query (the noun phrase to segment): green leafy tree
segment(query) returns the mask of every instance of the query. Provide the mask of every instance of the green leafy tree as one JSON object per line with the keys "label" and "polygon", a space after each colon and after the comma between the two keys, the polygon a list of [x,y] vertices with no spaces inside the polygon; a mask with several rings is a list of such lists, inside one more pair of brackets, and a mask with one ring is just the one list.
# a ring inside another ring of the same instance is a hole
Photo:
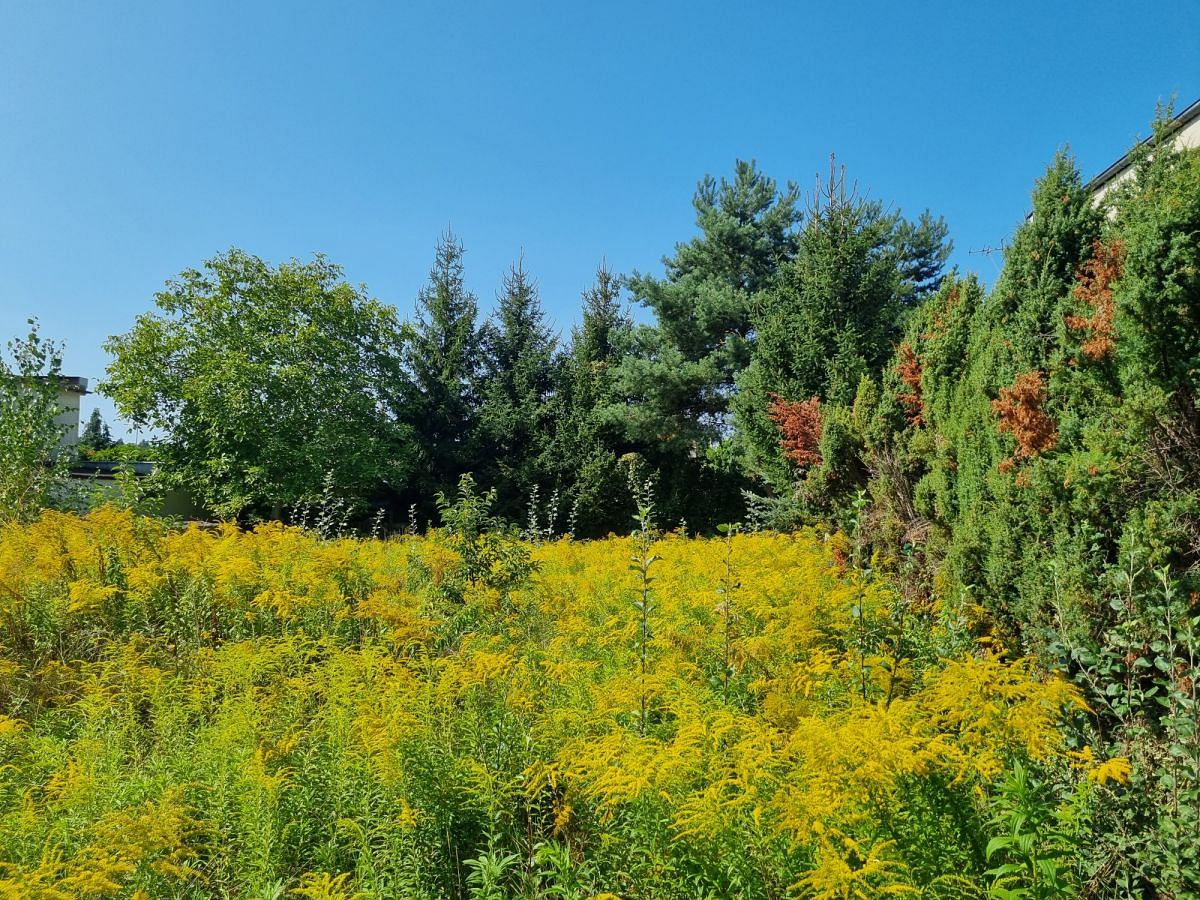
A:
{"label": "green leafy tree", "polygon": [[222,516],[279,516],[297,504],[315,502],[331,487],[349,505],[361,504],[404,485],[412,472],[409,434],[395,415],[404,378],[399,364],[407,333],[392,308],[370,298],[364,289],[344,282],[341,268],[318,255],[310,262],[294,261],[275,266],[235,248],[206,262],[202,270],[186,270],[155,297],[158,311],[141,315],[128,333],[110,338],[105,347],[115,358],[102,389],[128,421],[163,432],[159,456],[163,478],[185,489],[210,510]]}
{"label": "green leafy tree", "polygon": [[419,293],[413,335],[404,352],[404,364],[409,376],[405,386],[405,420],[410,424],[420,453],[420,472],[409,500],[427,509],[435,493],[451,494],[473,463],[471,439],[476,429],[478,400],[476,396],[480,361],[477,327],[478,302],[466,288],[463,279],[463,245],[448,231],[439,241],[427,285]]}
{"label": "green leafy tree", "polygon": [[481,328],[482,368],[480,381],[477,440],[478,476],[497,491],[497,513],[515,521],[536,490],[548,493],[554,485],[548,456],[558,409],[554,398],[558,372],[557,341],[546,322],[535,284],[519,260],[506,274],[493,317]]}
{"label": "green leafy tree", "polygon": [[41,338],[36,320],[29,320],[30,331],[25,337],[12,339],[7,344],[9,361],[0,356],[0,523],[28,520],[50,505],[65,482],[66,454],[59,450],[64,428],[55,420],[61,410],[59,400],[62,349],[59,344]]}

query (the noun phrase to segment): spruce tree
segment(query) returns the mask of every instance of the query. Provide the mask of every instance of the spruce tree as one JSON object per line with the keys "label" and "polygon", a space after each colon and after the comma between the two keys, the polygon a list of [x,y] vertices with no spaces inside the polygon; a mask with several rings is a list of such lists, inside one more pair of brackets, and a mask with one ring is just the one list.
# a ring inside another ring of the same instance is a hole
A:
{"label": "spruce tree", "polygon": [[95,451],[107,449],[115,445],[116,441],[112,438],[110,428],[104,421],[98,409],[93,409],[85,426],[80,435],[79,445],[83,448]]}
{"label": "spruce tree", "polygon": [[552,457],[559,468],[559,479],[572,512],[572,526],[578,535],[592,537],[627,528],[633,510],[625,473],[619,459],[627,449],[619,432],[604,415],[604,410],[618,401],[614,372],[628,346],[632,322],[622,307],[620,279],[603,263],[598,267],[594,284],[583,295],[582,321],[572,332],[572,342],[561,371],[557,426]]}
{"label": "spruce tree", "polygon": [[494,314],[481,329],[482,369],[478,392],[480,401],[476,447],[480,483],[497,490],[497,513],[511,520],[518,519],[537,488],[543,498],[553,488],[547,455],[551,441],[557,361],[556,350],[557,341],[546,322],[536,287],[519,260],[505,276]]}
{"label": "spruce tree", "polygon": [[950,249],[944,222],[925,213],[914,223],[857,193],[831,163],[830,175],[811,200],[795,258],[784,267],[775,285],[763,294],[754,318],[755,338],[750,365],[739,378],[735,405],[744,455],[749,469],[779,488],[789,483],[794,470],[779,448],[779,430],[769,415],[773,397],[803,402],[815,396],[824,403],[849,406],[854,400],[862,378],[878,376],[897,341],[904,312],[940,283],[941,271]]}
{"label": "spruce tree", "polygon": [[600,384],[599,374],[619,361],[624,334],[632,327],[632,321],[623,310],[620,298],[620,278],[609,269],[605,261],[597,267],[594,284],[582,294],[582,322],[572,331],[572,357],[586,369],[586,380],[594,384]]}
{"label": "spruce tree", "polygon": [[463,276],[463,246],[449,230],[438,243],[428,284],[419,292],[412,341],[406,346],[405,365],[411,381],[406,387],[405,415],[412,427],[421,456],[420,474],[411,500],[430,510],[436,492],[451,493],[472,462],[470,440],[476,424],[477,344],[477,300],[465,287]]}

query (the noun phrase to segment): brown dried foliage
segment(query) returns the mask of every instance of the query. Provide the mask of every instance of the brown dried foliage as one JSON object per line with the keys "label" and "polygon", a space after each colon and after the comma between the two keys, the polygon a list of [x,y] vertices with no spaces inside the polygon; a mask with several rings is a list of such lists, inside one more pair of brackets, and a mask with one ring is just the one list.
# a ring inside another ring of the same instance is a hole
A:
{"label": "brown dried foliage", "polygon": [[900,359],[897,368],[898,374],[903,384],[908,388],[907,392],[899,393],[898,398],[905,408],[905,414],[910,424],[916,428],[924,423],[924,407],[921,386],[922,366],[912,346],[906,341],[899,346]]}
{"label": "brown dried foliage", "polygon": [[999,419],[998,430],[1002,433],[1011,433],[1018,444],[1012,457],[1001,462],[999,468],[1003,472],[1011,471],[1018,460],[1032,458],[1055,447],[1059,437],[1055,421],[1043,409],[1048,397],[1041,372],[1031,371],[1019,375],[1012,387],[1002,388],[998,399],[992,401],[992,406]]}
{"label": "brown dried foliage", "polygon": [[1094,362],[1109,357],[1115,347],[1114,306],[1112,283],[1121,277],[1125,253],[1124,243],[1119,240],[1107,243],[1097,240],[1093,246],[1093,254],[1090,260],[1081,267],[1077,276],[1078,283],[1074,289],[1074,297],[1090,308],[1091,314],[1087,316],[1066,316],[1066,323],[1069,328],[1085,332],[1087,336],[1081,347],[1082,353]]}
{"label": "brown dried foliage", "polygon": [[786,457],[802,468],[806,469],[820,464],[821,460],[819,449],[822,431],[822,419],[819,398],[815,396],[806,401],[788,401],[772,392],[769,416],[779,429],[782,437],[780,443]]}

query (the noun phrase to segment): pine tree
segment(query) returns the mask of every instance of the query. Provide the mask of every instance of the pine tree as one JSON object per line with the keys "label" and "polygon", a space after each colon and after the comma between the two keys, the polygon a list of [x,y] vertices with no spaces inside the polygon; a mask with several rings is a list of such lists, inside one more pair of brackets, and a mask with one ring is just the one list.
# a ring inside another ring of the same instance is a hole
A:
{"label": "pine tree", "polygon": [[463,246],[449,230],[438,243],[429,282],[419,293],[413,338],[406,348],[405,365],[411,380],[407,387],[404,413],[414,431],[421,456],[421,475],[414,486],[416,493],[410,499],[427,508],[438,491],[451,494],[471,463],[470,440],[476,424],[477,344],[477,300],[465,287],[463,276]]}
{"label": "pine tree", "polygon": [[748,363],[754,309],[764,291],[772,285],[779,269],[795,254],[798,189],[790,183],[782,191],[751,162],[737,161],[733,181],[707,176],[698,186],[693,202],[700,234],[687,243],[677,244],[674,257],[664,257],[665,279],[637,273],[628,280],[633,298],[655,313],[656,326],[639,328],[633,355],[623,363],[620,379],[629,402],[624,411],[624,423],[631,440],[684,456],[701,451],[726,434],[729,398],[737,375]]}
{"label": "pine tree", "polygon": [[547,454],[551,442],[557,362],[556,339],[546,322],[535,285],[519,260],[505,276],[495,312],[481,330],[482,370],[478,391],[480,402],[475,448],[480,483],[497,489],[497,514],[517,520],[536,488],[543,496],[553,489]]}
{"label": "pine tree", "polygon": [[628,350],[613,375],[618,398],[604,413],[627,447],[658,475],[658,500],[663,521],[686,520],[697,528],[741,517],[740,477],[723,445],[732,434],[729,407],[736,379],[748,361],[753,332],[753,311],[795,250],[798,188],[789,183],[782,191],[751,162],[738,161],[733,180],[705,178],[698,186],[694,199],[699,236],[677,245],[673,256],[664,258],[665,278],[635,273],[627,282],[634,299],[654,313],[657,324],[635,328],[630,334]]}

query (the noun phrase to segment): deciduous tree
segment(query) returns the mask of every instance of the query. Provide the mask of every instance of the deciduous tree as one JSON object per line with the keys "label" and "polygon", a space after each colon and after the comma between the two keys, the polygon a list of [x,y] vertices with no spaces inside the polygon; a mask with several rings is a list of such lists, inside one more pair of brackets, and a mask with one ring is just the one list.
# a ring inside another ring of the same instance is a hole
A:
{"label": "deciduous tree", "polygon": [[0,355],[0,523],[28,520],[52,502],[54,493],[64,482],[67,457],[59,448],[64,429],[54,420],[60,411],[59,399],[62,350],[60,345],[41,338],[36,320],[29,320],[29,334],[10,340],[7,345],[10,362]]}
{"label": "deciduous tree", "polygon": [[341,268],[322,257],[273,265],[235,248],[206,262],[202,270],[187,270],[155,296],[158,311],[141,315],[130,332],[110,338],[105,347],[115,356],[103,389],[129,422],[161,431],[161,471],[168,481],[188,489],[205,507],[222,516],[284,515],[295,503],[314,502],[331,490],[349,504],[363,503],[385,491],[399,489],[412,477],[411,436],[395,415],[404,378],[400,363],[407,333],[393,310],[344,281]]}

